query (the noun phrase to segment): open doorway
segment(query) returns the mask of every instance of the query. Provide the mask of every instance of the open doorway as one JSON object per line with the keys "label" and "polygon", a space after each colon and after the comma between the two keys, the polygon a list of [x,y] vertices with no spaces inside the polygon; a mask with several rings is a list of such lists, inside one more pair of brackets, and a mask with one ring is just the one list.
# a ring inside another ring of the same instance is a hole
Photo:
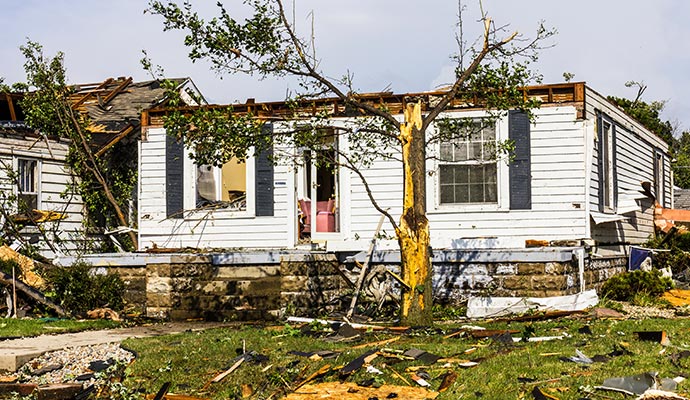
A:
{"label": "open doorway", "polygon": [[323,240],[327,239],[340,231],[339,176],[338,166],[334,162],[337,158],[337,143],[331,135],[331,142],[324,144],[322,149],[315,151],[306,150],[302,152],[302,167],[298,172],[298,213],[299,219],[298,223],[299,241],[304,243],[314,240]]}

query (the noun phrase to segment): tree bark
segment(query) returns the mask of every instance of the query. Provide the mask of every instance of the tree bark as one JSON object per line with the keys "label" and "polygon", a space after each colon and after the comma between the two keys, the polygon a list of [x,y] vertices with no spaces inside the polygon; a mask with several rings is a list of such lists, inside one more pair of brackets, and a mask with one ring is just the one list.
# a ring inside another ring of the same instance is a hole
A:
{"label": "tree bark", "polygon": [[410,289],[402,288],[402,300],[400,314],[400,324],[414,326],[429,326],[433,323],[432,306],[433,302],[432,291],[432,270],[429,247],[430,243],[428,220],[426,216],[425,187],[425,140],[422,128],[421,103],[407,105],[404,115],[405,119],[400,128],[400,137],[402,144],[402,154],[404,174],[404,185],[403,208],[400,223],[396,231],[401,253],[401,265],[402,279]]}

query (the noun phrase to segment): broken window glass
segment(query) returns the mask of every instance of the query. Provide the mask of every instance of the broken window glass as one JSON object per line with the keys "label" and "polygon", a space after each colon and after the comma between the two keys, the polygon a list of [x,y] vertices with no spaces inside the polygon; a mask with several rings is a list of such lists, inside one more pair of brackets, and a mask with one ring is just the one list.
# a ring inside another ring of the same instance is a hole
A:
{"label": "broken window glass", "polygon": [[206,206],[211,204],[237,211],[242,211],[246,210],[246,195],[247,191],[246,172],[246,162],[233,158],[220,168],[209,165],[202,165],[197,167],[197,206]]}

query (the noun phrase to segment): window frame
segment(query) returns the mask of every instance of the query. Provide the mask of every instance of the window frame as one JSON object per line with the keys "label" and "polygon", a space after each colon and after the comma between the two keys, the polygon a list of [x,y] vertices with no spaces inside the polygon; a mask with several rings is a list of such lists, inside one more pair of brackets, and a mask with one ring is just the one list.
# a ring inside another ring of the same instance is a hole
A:
{"label": "window frame", "polygon": [[[427,171],[431,171],[427,175],[427,187],[433,187],[433,196],[427,196],[427,207],[429,214],[461,211],[470,212],[475,211],[480,212],[503,211],[509,209],[509,198],[508,161],[501,158],[481,164],[487,164],[496,163],[496,191],[497,201],[489,203],[441,203],[441,189],[440,168],[442,164],[452,165],[457,164],[461,165],[468,162],[445,162],[440,159],[440,143],[435,143],[430,149],[430,156],[427,162]],[[508,115],[499,118],[495,123],[495,142],[499,143],[508,140]],[[489,116],[485,111],[477,111],[473,112],[449,112],[443,113],[438,117],[454,119],[466,118],[478,119]],[[427,130],[429,135],[436,135],[439,127],[435,124]]]}
{"label": "window frame", "polygon": [[653,161],[654,165],[653,169],[654,173],[654,188],[656,200],[662,207],[665,206],[665,202],[666,198],[665,191],[666,186],[665,181],[666,174],[665,173],[665,158],[664,154],[661,150],[654,148],[654,157]]}
{"label": "window frame", "polygon": [[[255,217],[255,160],[252,147],[247,153],[245,173],[246,175],[246,208],[243,210],[237,210],[220,208],[212,210],[215,213],[222,213],[231,218],[240,218]],[[197,210],[197,170],[199,166],[189,156],[191,150],[185,146],[185,160],[184,169],[185,179],[193,184],[187,185],[184,194],[184,210],[196,210],[185,215],[185,219],[198,219],[201,213],[205,214],[205,210]],[[222,187],[222,168],[213,166],[213,171],[214,179],[216,183],[216,196],[221,196]]]}
{"label": "window frame", "polygon": [[[42,166],[41,160],[37,158],[25,157],[16,157],[15,160],[14,170],[17,175],[16,181],[13,185],[15,194],[17,197],[17,207],[19,210],[19,203],[21,196],[35,196],[36,200],[36,209],[41,209],[42,207],[41,194],[42,178],[41,174]],[[20,187],[23,181],[22,172],[20,169],[22,162],[34,162],[34,191],[30,192],[23,192]]]}
{"label": "window frame", "polygon": [[[600,147],[599,161],[604,181],[600,184],[604,191],[599,194],[604,213],[616,213],[616,194],[615,171],[615,150],[614,146],[615,140],[614,136],[616,131],[614,121],[602,112],[601,117],[601,131],[600,140],[602,140]],[[602,179],[601,175],[598,179]]]}

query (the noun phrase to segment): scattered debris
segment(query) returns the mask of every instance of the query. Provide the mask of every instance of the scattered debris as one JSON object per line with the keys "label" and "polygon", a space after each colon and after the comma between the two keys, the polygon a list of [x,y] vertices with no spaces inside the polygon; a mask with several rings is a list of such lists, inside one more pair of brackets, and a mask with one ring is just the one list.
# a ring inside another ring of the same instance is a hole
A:
{"label": "scattered debris", "polygon": [[654,390],[658,389],[665,390],[675,390],[677,383],[672,379],[660,379],[657,372],[650,372],[631,376],[610,378],[605,380],[601,386],[596,386],[595,389],[615,391],[631,395],[641,395],[650,390]]}
{"label": "scattered debris", "polygon": [[426,379],[416,373],[412,373],[411,375],[411,379],[417,383],[419,385],[423,387],[429,387],[431,386]]}
{"label": "scattered debris", "polygon": [[440,393],[444,392],[455,382],[457,378],[457,374],[453,371],[448,371],[443,377],[440,385],[438,391]]}
{"label": "scattered debris", "polygon": [[56,304],[47,298],[38,290],[18,279],[13,279],[12,276],[0,271],[0,284],[9,285],[14,285],[17,291],[21,292],[25,295],[43,305],[56,312],[60,316],[67,316],[66,311],[60,306]]}
{"label": "scattered debris", "polygon": [[97,308],[86,313],[88,319],[106,319],[116,321],[121,321],[119,314],[115,311],[109,308]]}
{"label": "scattered debris", "polygon": [[643,394],[636,398],[636,400],[688,400],[687,398],[678,395],[672,392],[658,390],[650,389]]}
{"label": "scattered debris", "polygon": [[404,356],[411,357],[422,362],[427,365],[436,363],[441,357],[427,352],[422,350],[412,348],[404,353],[403,354]]}
{"label": "scattered debris", "polygon": [[[394,332],[404,332],[410,329],[409,327],[393,326],[386,326],[367,324],[353,323],[349,323],[349,325],[358,330],[368,330],[379,331],[388,330]],[[311,323],[316,322],[325,325],[329,325],[338,327],[345,323],[340,321],[310,318],[300,317],[296,317],[292,316],[287,318],[287,322],[298,323]]]}
{"label": "scattered debris", "polygon": [[532,394],[535,400],[560,400],[556,397],[546,393],[538,387],[536,385],[532,391]]}
{"label": "scattered debris", "polygon": [[374,349],[366,352],[362,355],[358,357],[343,367],[340,371],[341,378],[353,373],[361,368],[366,364],[370,363],[373,359],[377,357],[377,353],[378,349]]}
{"label": "scattered debris", "polygon": [[593,359],[592,359],[588,357],[583,353],[579,350],[575,350],[576,355],[574,356],[561,358],[562,360],[567,361],[568,361],[580,364],[592,364],[594,363]]}
{"label": "scattered debris", "polygon": [[606,308],[594,308],[591,313],[594,318],[605,319],[623,319],[624,315],[621,313],[612,309]]}
{"label": "scattered debris", "polygon": [[670,345],[670,341],[665,331],[639,331],[633,333],[637,334],[639,339],[645,341],[653,341],[665,346]]}
{"label": "scattered debris", "polygon": [[565,296],[559,296],[542,298],[526,297],[519,298],[513,297],[472,297],[468,300],[467,313],[467,318],[483,318],[503,316],[514,314],[519,314],[534,310],[541,311],[581,311],[587,308],[595,306],[599,301],[596,290],[588,290],[577,294]]}
{"label": "scattered debris", "polygon": [[397,386],[385,384],[377,388],[373,387],[362,387],[350,382],[326,382],[318,384],[311,384],[303,386],[299,390],[287,395],[284,400],[341,400],[345,399],[352,400],[368,400],[373,398],[384,399],[406,399],[427,400],[434,399],[438,396],[438,392],[428,390],[424,388]]}

